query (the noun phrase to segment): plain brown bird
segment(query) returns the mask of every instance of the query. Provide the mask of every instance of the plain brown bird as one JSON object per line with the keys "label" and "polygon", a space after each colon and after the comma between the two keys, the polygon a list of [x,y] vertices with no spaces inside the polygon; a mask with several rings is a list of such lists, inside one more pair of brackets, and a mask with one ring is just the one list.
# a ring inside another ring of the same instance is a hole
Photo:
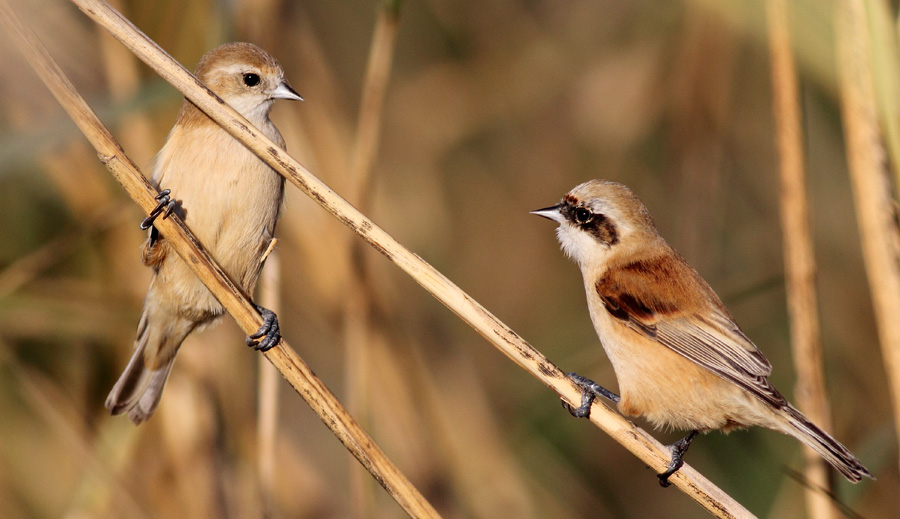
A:
{"label": "plain brown bird", "polygon": [[689,435],[672,446],[672,460],[667,471],[659,475],[661,485],[668,486],[668,477],[682,466],[682,456],[698,432],[760,426],[789,434],[812,448],[853,483],[872,475],[850,451],[806,418],[769,383],[771,364],[736,324],[714,291],[700,275],[660,236],[646,207],[625,185],[596,179],[575,187],[557,205],[532,212],[558,222],[557,235],[565,254],[576,261],[582,272],[592,322],[618,378],[621,397],[576,374],[569,376],[585,390],[581,408],[569,410],[577,416],[587,416],[595,394],[613,400],[624,415],[643,416],[656,426],[692,431]]}
{"label": "plain brown bird", "polygon": [[[267,250],[272,240],[283,197],[284,179],[189,101],[185,99],[175,124],[156,160],[151,182],[161,191],[159,206],[141,225],[151,231],[143,250],[143,262],[154,270],[145,300],[134,344],[134,354],[106,400],[106,406],[112,414],[127,413],[135,425],[147,420],[157,407],[180,345],[191,332],[214,321],[225,312],[222,306],[151,224],[156,217],[173,210],[184,220],[207,250],[234,282],[248,295],[252,294]],[[267,115],[275,99],[302,99],[289,85],[278,62],[262,49],[249,43],[227,43],[202,56],[195,73],[199,79],[283,149],[284,139]],[[277,320],[271,311],[257,306],[267,321],[258,333],[248,338],[249,345],[265,350],[275,345],[280,337]],[[168,198],[170,191],[177,201]]]}

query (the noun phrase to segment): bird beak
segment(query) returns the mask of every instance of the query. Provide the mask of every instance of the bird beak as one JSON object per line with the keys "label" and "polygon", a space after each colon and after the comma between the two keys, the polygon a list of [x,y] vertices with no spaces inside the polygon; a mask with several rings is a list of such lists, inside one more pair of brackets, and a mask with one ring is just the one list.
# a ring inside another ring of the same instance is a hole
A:
{"label": "bird beak", "polygon": [[303,99],[286,81],[282,81],[275,89],[270,92],[270,97],[274,99],[279,99],[298,100],[302,101]]}
{"label": "bird beak", "polygon": [[565,221],[561,213],[561,204],[533,211],[529,213],[547,218],[561,224]]}

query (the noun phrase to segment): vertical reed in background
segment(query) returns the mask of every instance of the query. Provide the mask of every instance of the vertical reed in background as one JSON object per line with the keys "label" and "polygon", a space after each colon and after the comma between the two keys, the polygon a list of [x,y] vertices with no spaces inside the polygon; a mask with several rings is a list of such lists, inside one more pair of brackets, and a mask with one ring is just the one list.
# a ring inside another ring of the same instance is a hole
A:
{"label": "vertical reed in background", "polygon": [[[258,358],[257,401],[257,441],[256,460],[258,499],[258,516],[265,519],[279,516],[275,494],[277,486],[276,475],[280,466],[277,458],[278,434],[280,419],[280,376],[277,369],[263,358]],[[266,49],[276,49],[279,35],[278,25],[280,2],[276,0],[239,0],[235,6],[237,14],[235,18],[240,40],[252,42]],[[275,250],[271,250],[267,257],[260,278],[258,292],[261,305],[281,316],[283,308],[281,298],[282,276],[280,254]]]}
{"label": "vertical reed in background", "polygon": [[[280,377],[277,369],[264,358],[260,357],[258,361],[258,378],[257,457],[257,468],[260,503],[260,517],[265,519],[275,517],[275,513],[273,492],[275,488],[277,437],[279,411]],[[272,251],[266,260],[266,264],[261,274],[259,290],[260,304],[278,314],[281,309],[280,286],[281,288],[281,264],[278,252]]]}
{"label": "vertical reed in background", "polygon": [[900,323],[900,269],[896,247],[898,231],[895,218],[895,208],[887,166],[888,158],[882,137],[874,86],[869,35],[870,21],[867,17],[867,2],[863,0],[841,0],[837,5],[836,13],[838,70],[840,82],[841,104],[849,167],[862,243],[863,254],[873,302],[875,316],[889,384],[894,414],[895,432],[900,434]]}
{"label": "vertical reed in background", "polygon": [[[813,421],[828,431],[832,430],[830,411],[825,389],[815,282],[816,269],[810,225],[810,217],[806,191],[802,121],[795,64],[792,50],[787,0],[767,0],[766,4],[772,72],[774,112],[779,159],[781,198],[781,214],[788,308],[791,326],[791,341],[796,372],[795,399],[801,410]],[[804,445],[805,475],[808,482],[805,493],[808,517],[819,519],[830,519],[836,516],[828,494],[831,488],[827,464],[814,450]]]}
{"label": "vertical reed in background", "polygon": [[[124,103],[139,93],[142,79],[139,72],[139,61],[107,32],[97,29],[97,41],[103,61],[104,73],[112,100],[118,103]],[[124,116],[118,126],[121,140],[124,148],[129,150],[130,154],[140,162],[148,161],[156,153],[153,144],[154,130],[150,119],[144,111],[133,111]],[[112,6],[127,16],[128,12],[121,0],[109,0]]]}
{"label": "vertical reed in background", "polygon": [[[382,1],[377,14],[363,85],[355,139],[353,146],[349,171],[348,200],[365,212],[370,199],[372,172],[379,144],[385,94],[391,70],[399,19],[399,1]],[[363,253],[364,244],[350,235],[344,250],[350,255],[343,302],[343,331],[345,358],[345,375],[348,409],[356,416],[360,416],[364,423],[371,410],[366,395],[370,392],[368,371],[372,368],[369,349],[373,343],[370,339],[375,331],[370,320],[370,309],[373,302],[366,277]],[[350,469],[354,518],[361,519],[373,516],[375,504],[371,479],[354,464]]]}

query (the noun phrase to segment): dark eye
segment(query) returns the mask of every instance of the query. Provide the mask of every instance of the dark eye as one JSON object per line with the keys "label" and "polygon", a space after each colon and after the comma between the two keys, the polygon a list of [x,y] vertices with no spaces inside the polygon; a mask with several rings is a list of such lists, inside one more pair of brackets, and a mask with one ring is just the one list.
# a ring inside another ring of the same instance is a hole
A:
{"label": "dark eye", "polygon": [[592,219],[593,215],[588,209],[581,207],[575,209],[574,215],[577,223],[582,225],[588,223]]}
{"label": "dark eye", "polygon": [[243,81],[247,86],[252,87],[258,85],[260,82],[260,76],[255,73],[243,73]]}

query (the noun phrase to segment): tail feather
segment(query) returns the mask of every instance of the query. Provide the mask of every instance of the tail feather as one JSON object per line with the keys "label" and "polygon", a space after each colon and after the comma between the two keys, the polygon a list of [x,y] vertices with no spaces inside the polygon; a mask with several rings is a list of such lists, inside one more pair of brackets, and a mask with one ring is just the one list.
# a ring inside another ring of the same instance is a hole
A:
{"label": "tail feather", "polygon": [[854,483],[861,481],[863,476],[875,479],[874,477],[852,453],[840,443],[806,418],[800,411],[788,404],[783,410],[787,415],[789,424],[792,428],[785,431],[793,436],[814,450],[839,471],[845,478]]}
{"label": "tail feather", "polygon": [[[137,425],[150,418],[159,404],[164,387],[172,368],[177,350],[181,343],[194,327],[193,323],[177,319],[166,319],[156,314],[151,320],[149,309],[145,306],[139,324],[134,346],[135,350],[128,364],[106,399],[105,405],[112,415],[117,415],[127,412],[131,421]],[[147,365],[149,359],[152,367]]]}
{"label": "tail feather", "polygon": [[161,398],[163,389],[171,371],[174,361],[174,356],[164,367],[153,371],[149,371],[148,382],[146,388],[134,404],[128,409],[128,416],[136,426],[150,418],[158,406]]}

